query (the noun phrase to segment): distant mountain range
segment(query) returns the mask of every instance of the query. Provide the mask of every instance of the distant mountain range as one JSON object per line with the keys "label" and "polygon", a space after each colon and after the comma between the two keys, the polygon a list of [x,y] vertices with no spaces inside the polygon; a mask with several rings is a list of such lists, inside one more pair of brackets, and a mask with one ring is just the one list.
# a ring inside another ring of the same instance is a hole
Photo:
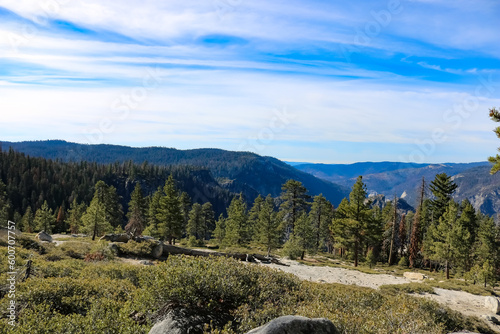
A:
{"label": "distant mountain range", "polygon": [[[234,193],[243,193],[248,201],[252,201],[258,194],[265,195],[279,196],[281,192],[281,187],[288,179],[294,179],[302,182],[309,191],[309,195],[317,195],[321,193],[335,205],[338,205],[343,198],[348,195],[350,189],[318,178],[308,173],[300,171],[285,163],[275,158],[260,156],[256,154],[247,152],[235,152],[218,149],[204,149],[182,150],[160,147],[134,148],[125,146],[109,145],[89,145],[73,143],[59,140],[50,140],[46,141],[8,142],[0,142],[1,147],[5,151],[11,148],[15,150],[32,156],[64,161],[89,161],[101,163],[110,163],[127,161],[131,160],[139,164],[147,161],[150,164],[164,166],[176,166],[185,165],[201,167],[209,170],[211,174],[222,187]],[[202,194],[209,199],[211,194]]]}
{"label": "distant mountain range", "polygon": [[[350,164],[306,164],[296,165],[295,168],[315,176],[338,184],[345,187],[352,187],[357,177],[361,174],[369,192],[373,194],[384,194],[390,199],[395,195],[403,197],[410,205],[415,207],[417,203],[420,184],[423,176],[428,184],[433,180],[436,174],[443,173],[453,177],[458,186],[455,196],[456,201],[460,201],[466,198],[470,200],[476,209],[486,214],[495,215],[500,211],[500,175],[489,175],[491,166],[488,162],[466,163],[424,164],[401,163],[395,162],[365,162]],[[426,195],[431,195],[429,190]]]}

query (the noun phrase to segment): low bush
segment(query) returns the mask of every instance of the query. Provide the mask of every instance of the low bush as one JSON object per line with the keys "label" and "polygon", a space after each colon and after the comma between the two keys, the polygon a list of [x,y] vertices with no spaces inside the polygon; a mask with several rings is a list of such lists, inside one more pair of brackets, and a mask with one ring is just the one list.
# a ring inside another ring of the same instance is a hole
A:
{"label": "low bush", "polygon": [[433,288],[429,286],[422,283],[408,283],[406,284],[399,284],[383,285],[379,288],[382,292],[391,294],[392,295],[396,295],[401,293],[414,294],[425,294],[423,293],[436,294]]}
{"label": "low bush", "polygon": [[152,257],[153,248],[158,244],[154,241],[148,240],[141,242],[137,242],[133,240],[130,240],[126,243],[116,243],[118,248],[119,254],[137,257]]}

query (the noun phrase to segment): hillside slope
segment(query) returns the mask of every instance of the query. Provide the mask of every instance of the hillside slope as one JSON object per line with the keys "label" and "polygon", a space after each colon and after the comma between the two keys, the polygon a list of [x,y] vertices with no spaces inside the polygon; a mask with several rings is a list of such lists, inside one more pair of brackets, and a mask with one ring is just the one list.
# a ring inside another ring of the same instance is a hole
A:
{"label": "hillside slope", "polygon": [[8,150],[10,146],[15,150],[32,156],[67,161],[89,161],[101,163],[111,163],[132,160],[136,163],[148,162],[155,165],[164,166],[173,166],[186,165],[207,168],[216,179],[221,186],[234,193],[243,193],[247,198],[252,200],[259,194],[277,196],[281,193],[281,185],[291,178],[302,182],[309,191],[310,195],[322,194],[336,205],[349,193],[349,189],[332,183],[296,169],[277,159],[270,157],[265,157],[249,152],[235,152],[216,149],[204,149],[182,150],[160,147],[135,148],[115,145],[85,145],[56,140],[48,141],[16,142],[0,142],[4,150]]}

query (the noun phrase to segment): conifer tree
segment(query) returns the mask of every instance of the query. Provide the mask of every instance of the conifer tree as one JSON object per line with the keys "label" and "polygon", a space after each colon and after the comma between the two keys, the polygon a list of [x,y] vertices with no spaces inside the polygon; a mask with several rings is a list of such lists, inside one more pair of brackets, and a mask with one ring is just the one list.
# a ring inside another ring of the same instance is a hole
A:
{"label": "conifer tree", "polygon": [[452,196],[455,191],[457,186],[446,173],[440,173],[442,174],[437,174],[435,178],[431,183],[429,187],[434,197],[431,201],[430,209],[432,213],[432,218],[435,224],[437,223],[446,210],[450,201],[452,200]]}
{"label": "conifer tree", "polygon": [[212,234],[212,235],[216,242],[219,246],[223,245],[223,243],[225,236],[225,232],[226,226],[224,217],[221,213],[215,225],[215,228]]}
{"label": "conifer tree", "polygon": [[309,213],[309,219],[312,225],[313,230],[315,237],[314,248],[317,250],[326,243],[326,241],[329,236],[329,226],[331,223],[333,217],[332,204],[321,194],[314,197],[311,209]]}
{"label": "conifer tree", "polygon": [[[495,157],[490,157],[489,156],[488,161],[493,164],[492,169],[491,167],[490,173],[493,174],[497,173],[500,169],[500,155],[497,154]],[[500,122],[500,111],[495,108],[491,108],[489,111],[489,115],[491,119],[495,122]],[[500,126],[499,126],[494,129],[494,132],[499,139],[500,137]]]}
{"label": "conifer tree", "polygon": [[336,216],[333,220],[331,230],[335,237],[346,247],[352,251],[354,258],[354,266],[358,265],[359,256],[364,242],[369,232],[374,226],[374,221],[372,213],[365,201],[367,195],[366,186],[362,181],[362,177],[359,176],[349,196],[349,200],[344,199],[339,206],[336,212]]}
{"label": "conifer tree", "polygon": [[49,207],[46,200],[44,202],[42,206],[42,207],[37,210],[35,215],[34,222],[36,226],[36,230],[40,231],[44,231],[49,234],[53,232],[52,231],[55,221],[55,218],[52,211]]}
{"label": "conifer tree", "polygon": [[400,256],[401,257],[405,256],[406,240],[407,235],[406,228],[406,214],[403,214],[400,221],[398,231],[398,235],[400,246],[399,252]]}
{"label": "conifer tree", "polygon": [[496,275],[498,268],[500,254],[499,253],[500,246],[499,241],[499,228],[491,217],[480,215],[479,222],[479,227],[476,240],[475,250],[476,256],[474,265],[471,271],[472,276],[474,276],[474,280],[480,280],[484,282],[484,286],[486,286],[488,282],[493,283],[496,281]]}
{"label": "conifer tree", "polygon": [[390,248],[389,253],[388,264],[391,265],[394,263],[395,259],[395,251],[397,247],[396,244],[396,237],[397,235],[396,228],[398,221],[397,202],[397,198],[395,195],[393,203],[393,214],[391,224],[391,233]]}
{"label": "conifer tree", "polygon": [[295,242],[301,252],[300,259],[303,260],[305,255],[306,251],[314,252],[315,246],[315,232],[313,226],[310,221],[307,214],[304,211],[297,220],[292,238]]}
{"label": "conifer tree", "polygon": [[149,202],[149,205],[147,217],[147,226],[143,233],[143,234],[151,236],[157,238],[161,238],[159,227],[160,222],[159,217],[161,206],[160,202],[162,197],[162,189],[160,186],[154,194]]}
{"label": "conifer tree", "polygon": [[75,197],[72,202],[68,211],[67,223],[69,224],[70,231],[73,235],[74,234],[80,233],[83,226],[82,219],[82,217],[86,210],[85,204],[83,203],[78,204],[76,197]]}
{"label": "conifer tree", "polygon": [[181,214],[182,212],[183,220],[182,231],[187,233],[186,229],[188,224],[190,212],[192,207],[192,202],[190,197],[187,192],[182,192],[180,196]]}
{"label": "conifer tree", "polygon": [[205,230],[205,234],[204,239],[209,239],[213,230],[215,229],[215,214],[213,210],[212,204],[209,202],[207,202],[202,205],[202,218],[204,222]]}
{"label": "conifer tree", "polygon": [[265,201],[263,197],[259,194],[255,199],[253,204],[249,212],[248,213],[248,223],[250,234],[249,236],[252,240],[255,234],[255,231],[259,222],[259,216]]}
{"label": "conifer tree", "polygon": [[137,183],[131,195],[131,199],[128,206],[128,210],[127,214],[128,222],[125,228],[126,232],[132,236],[140,236],[144,230],[146,223],[146,218],[147,212],[146,201],[143,196],[142,189],[140,183]]}
{"label": "conifer tree", "polygon": [[186,227],[187,232],[187,236],[191,239],[193,238],[198,241],[203,240],[205,236],[206,232],[206,226],[203,217],[202,205],[198,203],[194,203],[191,210],[189,214],[189,218],[187,228]]}
{"label": "conifer tree", "polygon": [[82,221],[84,226],[84,230],[88,233],[92,234],[92,240],[95,240],[96,237],[112,231],[113,227],[109,220],[110,215],[107,212],[107,204],[108,186],[102,181],[98,181],[95,186],[95,190],[93,198],[90,204],[85,213],[82,217]]}
{"label": "conifer tree", "polygon": [[225,228],[224,245],[229,246],[243,245],[249,241],[247,237],[247,221],[248,219],[246,209],[246,205],[241,195],[238,197],[234,197],[228,209],[228,215],[225,221]]}
{"label": "conifer tree", "polygon": [[277,214],[274,210],[274,202],[272,196],[268,195],[262,204],[261,207],[256,227],[255,241],[265,246],[267,250],[267,256],[269,257],[272,250],[277,248],[279,245],[279,222],[277,216]]}
{"label": "conifer tree", "polygon": [[419,203],[413,221],[410,240],[410,245],[409,264],[410,268],[415,268],[418,256],[420,251],[422,239],[422,231],[421,227],[423,219],[423,207],[425,192],[425,181],[422,177],[422,182],[420,190]]}
{"label": "conifer tree", "polygon": [[65,215],[64,211],[65,211],[63,206],[62,204],[59,208],[56,218],[56,220],[54,230],[55,233],[59,233],[64,232],[66,231],[65,220]]}
{"label": "conifer tree", "polygon": [[177,188],[172,175],[170,175],[166,181],[163,191],[164,195],[160,200],[160,209],[157,215],[159,222],[158,228],[161,235],[170,244],[175,243],[175,239],[180,239],[182,235],[183,216],[182,215],[181,206]]}
{"label": "conifer tree", "polygon": [[310,197],[307,194],[307,189],[303,186],[301,182],[294,180],[288,180],[282,187],[282,192],[281,197],[283,201],[280,207],[280,211],[282,216],[284,220],[284,229],[288,235],[293,232],[294,226],[296,221],[301,214],[303,212],[307,211],[309,205],[308,201]]}
{"label": "conifer tree", "polygon": [[6,226],[9,224],[8,223],[10,204],[7,197],[6,188],[5,184],[3,183],[1,179],[0,180],[0,226]]}
{"label": "conifer tree", "polygon": [[32,206],[28,206],[25,213],[22,218],[21,221],[21,231],[24,232],[29,233],[33,233],[36,227],[35,223],[34,222],[34,216],[31,207]]}

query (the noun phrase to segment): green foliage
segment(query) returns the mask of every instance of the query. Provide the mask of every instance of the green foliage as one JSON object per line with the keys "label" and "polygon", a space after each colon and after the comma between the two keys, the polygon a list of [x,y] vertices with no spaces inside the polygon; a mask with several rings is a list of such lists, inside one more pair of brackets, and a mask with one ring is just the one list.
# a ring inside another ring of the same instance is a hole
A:
{"label": "green foliage", "polygon": [[125,231],[133,236],[141,236],[146,224],[146,218],[147,210],[146,201],[144,198],[140,184],[141,183],[137,183],[132,193],[130,202],[129,203],[127,215],[128,221],[127,225],[125,227]]}
{"label": "green foliage", "polygon": [[6,189],[6,187],[2,180],[0,178],[0,226],[7,226],[9,215],[10,204],[8,200]]}
{"label": "green foliage", "polygon": [[374,253],[373,249],[370,249],[367,254],[366,259],[367,264],[369,265],[370,269],[377,263],[377,258],[375,252]]}
{"label": "green foliage", "polygon": [[20,230],[23,232],[32,233],[34,232],[36,227],[34,219],[34,216],[31,207],[28,206],[28,207],[26,211],[21,220],[20,226]]}
{"label": "green foliage", "polygon": [[301,257],[303,253],[303,252],[299,243],[293,236],[283,245],[282,254],[285,256],[291,259],[291,260],[295,260]]}
{"label": "green foliage", "polygon": [[437,222],[442,215],[443,215],[447,208],[457,187],[457,186],[451,179],[451,177],[444,173],[436,174],[435,178],[431,183],[429,187],[434,197],[431,202],[430,210],[431,210],[433,219]]}
{"label": "green foliage", "polygon": [[420,283],[408,283],[406,284],[400,284],[382,285],[378,288],[384,293],[387,293],[393,295],[397,295],[402,293],[411,294],[422,294],[426,293],[431,294],[435,294],[434,289],[428,285]]}
{"label": "green foliage", "polygon": [[158,231],[162,239],[166,240],[170,243],[172,243],[174,239],[180,239],[182,236],[182,230],[183,220],[178,191],[172,175],[170,175],[166,181],[163,189],[163,193],[160,199],[160,204],[159,211],[156,218],[159,220],[158,227]]}
{"label": "green foliage", "polygon": [[[493,164],[490,173],[493,174],[497,173],[500,169],[500,155],[496,154],[498,155],[494,156],[488,158],[488,161]],[[489,108],[489,115],[492,121],[496,122],[500,122],[500,111],[495,108],[491,108],[490,110]],[[494,131],[497,137],[500,138],[500,127],[495,127]]]}
{"label": "green foliage", "polygon": [[186,229],[187,234],[189,238],[193,237],[196,240],[204,240],[207,228],[205,224],[205,220],[203,218],[202,206],[198,203],[194,203],[190,212],[189,211],[189,216],[188,223]]}
{"label": "green foliage", "polygon": [[78,203],[75,197],[72,203],[71,202],[70,208],[68,211],[68,216],[67,221],[71,233],[74,234],[80,233],[83,228],[82,221],[82,217],[84,214],[86,210],[86,205],[83,203]]}
{"label": "green foliage", "polygon": [[55,222],[55,218],[52,211],[48,206],[47,201],[45,201],[40,209],[37,210],[35,215],[34,222],[37,231],[45,231],[45,232],[50,234],[52,231]]}
{"label": "green foliage", "polygon": [[141,242],[137,242],[133,240],[130,240],[126,243],[116,243],[120,254],[124,255],[128,255],[138,257],[152,257],[152,252],[154,248],[157,244],[155,241],[147,240]]}
{"label": "green foliage", "polygon": [[90,252],[92,248],[92,244],[88,243],[89,242],[71,241],[67,241],[62,244],[59,247],[66,255],[72,258],[77,259],[84,259],[86,255]]}
{"label": "green foliage", "polygon": [[399,261],[398,264],[399,266],[404,267],[408,267],[409,265],[409,261],[407,257],[406,256],[402,256]]}
{"label": "green foliage", "polygon": [[228,246],[241,246],[245,244],[250,241],[250,236],[248,224],[248,219],[246,205],[241,195],[238,197],[234,197],[228,209],[228,215],[225,221],[225,233],[223,241],[223,245]]}
{"label": "green foliage", "polygon": [[256,242],[261,244],[265,246],[269,257],[271,251],[279,246],[279,241],[280,233],[279,226],[280,224],[277,217],[277,214],[274,210],[274,202],[271,196],[269,194],[261,204],[261,207],[256,221],[254,239]]}
{"label": "green foliage", "polygon": [[283,201],[280,207],[280,212],[282,217],[284,217],[284,228],[288,233],[292,233],[294,229],[295,223],[299,217],[301,213],[307,211],[309,205],[308,201],[310,197],[307,193],[306,187],[300,182],[296,180],[288,180],[282,187],[281,199]]}

